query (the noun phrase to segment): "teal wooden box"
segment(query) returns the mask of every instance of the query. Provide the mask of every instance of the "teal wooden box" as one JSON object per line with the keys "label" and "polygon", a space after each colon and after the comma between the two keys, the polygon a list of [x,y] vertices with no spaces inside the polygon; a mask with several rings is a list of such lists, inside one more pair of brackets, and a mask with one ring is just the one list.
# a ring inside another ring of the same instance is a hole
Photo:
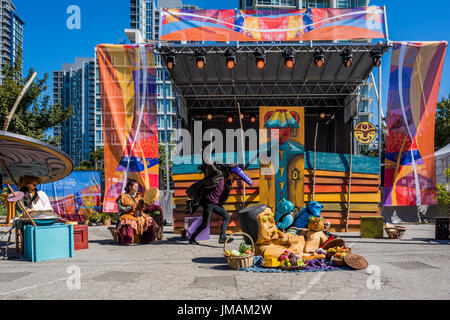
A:
{"label": "teal wooden box", "polygon": [[50,226],[38,226],[37,228],[31,225],[26,225],[24,231],[24,257],[34,262],[47,261],[51,260],[69,258],[74,257],[74,231],[72,225],[60,224],[55,224]]}

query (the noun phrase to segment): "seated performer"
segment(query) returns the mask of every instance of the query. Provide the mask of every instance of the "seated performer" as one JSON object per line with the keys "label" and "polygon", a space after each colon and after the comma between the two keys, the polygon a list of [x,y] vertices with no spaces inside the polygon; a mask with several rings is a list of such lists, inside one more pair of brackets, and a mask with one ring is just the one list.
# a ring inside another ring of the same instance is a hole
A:
{"label": "seated performer", "polygon": [[24,193],[23,203],[25,207],[30,213],[38,211],[53,211],[50,201],[46,193],[42,191],[37,191],[37,187],[41,182],[40,178],[31,176],[24,175],[26,176],[21,177],[20,182],[19,191]]}
{"label": "seated performer", "polygon": [[158,227],[156,221],[146,214],[142,213],[144,206],[143,196],[138,192],[139,186],[138,182],[134,180],[129,180],[125,189],[125,192],[117,200],[119,213],[120,217],[117,226],[117,232],[120,238],[120,243],[123,245],[130,245],[135,242],[135,236],[139,238],[141,244],[149,244],[154,240]]}

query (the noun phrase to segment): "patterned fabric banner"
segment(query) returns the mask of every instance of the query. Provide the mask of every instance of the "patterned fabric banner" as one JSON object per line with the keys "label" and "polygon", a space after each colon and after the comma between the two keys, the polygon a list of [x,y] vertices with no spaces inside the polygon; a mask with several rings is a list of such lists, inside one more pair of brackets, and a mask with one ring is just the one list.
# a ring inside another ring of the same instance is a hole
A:
{"label": "patterned fabric banner", "polygon": [[287,10],[243,10],[227,9],[223,10],[217,9],[198,10],[184,9],[162,9],[162,25],[161,40],[174,41],[213,41],[222,42],[245,41],[250,42],[259,41],[341,40],[386,38],[385,14],[384,7],[372,6],[367,7],[343,9],[327,8],[318,9],[314,8]]}
{"label": "patterned fabric banner", "polygon": [[98,45],[97,50],[101,96],[102,102],[102,117],[105,153],[105,183],[104,212],[117,212],[117,205],[116,200],[123,191],[128,179],[133,179],[139,181],[141,193],[152,187],[159,188],[159,161],[157,115],[155,63],[154,45]]}
{"label": "patterned fabric banner", "polygon": [[441,77],[447,42],[400,42],[394,44],[393,49],[387,118],[386,156],[385,179],[385,191],[384,206],[407,206],[432,205],[437,203],[436,196],[436,178],[434,149],[435,117]]}
{"label": "patterned fabric banner", "polygon": [[38,190],[43,191],[47,194],[49,198],[54,211],[58,214],[64,217],[78,215],[83,215],[91,209],[101,213],[101,172],[95,171],[74,171],[67,177],[56,182],[38,185]]}

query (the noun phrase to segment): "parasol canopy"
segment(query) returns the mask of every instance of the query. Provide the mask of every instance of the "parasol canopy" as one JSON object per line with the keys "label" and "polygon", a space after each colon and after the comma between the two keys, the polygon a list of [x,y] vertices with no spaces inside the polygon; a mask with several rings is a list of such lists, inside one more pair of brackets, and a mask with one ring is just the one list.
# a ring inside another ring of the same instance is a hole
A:
{"label": "parasol canopy", "polygon": [[[41,179],[42,184],[61,180],[70,174],[73,170],[73,161],[70,156],[58,149],[44,142],[27,137],[3,131],[0,131],[0,162],[4,161],[8,169],[16,180],[25,175],[35,176]],[[4,184],[13,184],[14,182],[10,177],[7,171],[0,165],[0,175],[2,175]]]}

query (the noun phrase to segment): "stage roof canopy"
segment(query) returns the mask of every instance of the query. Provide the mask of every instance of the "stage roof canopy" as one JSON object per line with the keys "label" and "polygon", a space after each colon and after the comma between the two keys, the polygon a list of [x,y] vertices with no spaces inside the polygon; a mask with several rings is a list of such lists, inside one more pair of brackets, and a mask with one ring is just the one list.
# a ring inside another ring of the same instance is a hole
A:
{"label": "stage roof canopy", "polygon": [[[174,44],[160,43],[159,51],[165,64],[169,51],[175,56],[176,62],[175,66],[170,72],[174,85],[185,100],[188,110],[194,114],[202,114],[208,109],[214,109],[226,112],[236,109],[236,101],[240,103],[241,108],[256,110],[259,106],[294,106],[317,107],[344,107],[348,97],[357,94],[360,85],[369,77],[374,65],[370,52],[377,48],[384,54],[389,48],[385,42],[377,44],[361,42],[353,43],[302,43],[286,44],[282,43],[272,44],[262,43],[240,44]],[[224,52],[230,47],[236,49],[236,65],[234,69],[227,69]],[[266,67],[261,70],[257,68],[254,52],[256,48],[263,48],[266,53]],[[286,67],[283,53],[286,48],[293,48],[295,55],[295,66],[290,69]],[[201,47],[206,51],[206,66],[202,69],[197,68],[195,50]],[[323,48],[325,63],[321,69],[314,64],[314,54],[317,47]],[[353,55],[353,65],[348,68],[343,65],[342,50],[350,48]]]}

